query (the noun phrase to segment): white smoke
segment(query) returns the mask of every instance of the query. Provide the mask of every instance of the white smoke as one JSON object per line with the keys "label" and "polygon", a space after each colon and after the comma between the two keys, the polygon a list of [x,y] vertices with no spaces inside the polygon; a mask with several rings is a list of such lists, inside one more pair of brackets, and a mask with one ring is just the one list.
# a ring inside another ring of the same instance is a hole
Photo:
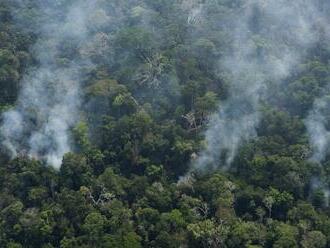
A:
{"label": "white smoke", "polygon": [[310,142],[314,150],[311,160],[317,162],[322,162],[325,158],[326,154],[327,155],[330,143],[330,134],[329,127],[327,128],[329,121],[329,114],[330,100],[329,96],[325,96],[318,99],[314,102],[314,107],[310,112],[305,122],[307,129],[309,137]]}
{"label": "white smoke", "polygon": [[263,98],[272,93],[267,91],[268,84],[281,84],[296,68],[306,53],[319,39],[319,32],[321,28],[327,28],[327,23],[325,15],[321,10],[321,1],[307,0],[286,1],[282,0],[247,0],[241,6],[239,12],[234,11],[229,19],[227,32],[233,42],[232,52],[228,53],[220,63],[222,68],[229,74],[230,86],[228,99],[220,104],[219,111],[213,115],[206,133],[206,148],[201,153],[198,159],[192,164],[196,168],[202,169],[208,166],[214,167],[221,166],[225,168],[231,164],[242,141],[255,137],[260,118],[260,104]]}
{"label": "white smoke", "polygon": [[[308,133],[309,137],[309,141],[313,148],[313,153],[310,159],[311,161],[319,163],[323,162],[325,158],[329,151],[330,139],[329,123],[330,117],[330,96],[325,96],[315,100],[313,108],[310,112],[305,121],[305,123]],[[326,202],[326,206],[329,206],[329,194],[330,192],[328,182],[324,181],[324,177],[320,175],[315,175],[311,181],[311,193],[317,190],[322,190],[324,194]]]}
{"label": "white smoke", "polygon": [[[310,143],[313,149],[313,154],[311,160],[315,162],[322,162],[325,158],[329,151],[330,143],[330,131],[329,127],[330,119],[330,99],[329,90],[330,82],[322,90],[324,95],[314,101],[313,109],[309,113],[305,121],[305,124],[307,128]],[[323,19],[318,23],[321,24],[322,32],[322,44],[329,44],[330,40],[330,18],[329,20],[330,3],[328,0],[326,4],[324,1],[322,6],[321,4],[323,14],[319,17]]]}
{"label": "white smoke", "polygon": [[[79,49],[92,40],[95,34],[91,31],[96,30],[107,21],[106,15],[102,12],[102,21],[99,17],[100,12],[97,6],[97,1],[79,0],[72,3],[41,1],[39,8],[43,17],[42,26],[38,31],[38,40],[31,50],[36,58],[38,64],[36,68],[31,68],[23,78],[21,83],[22,87],[15,107],[3,114],[3,122],[1,128],[2,145],[8,150],[13,158],[23,151],[32,157],[44,160],[56,168],[60,167],[63,155],[71,150],[71,145],[69,132],[79,118],[79,108],[81,104],[81,83],[83,76],[83,70],[87,67],[91,69],[92,65],[88,58],[79,53]],[[63,58],[62,52],[67,47],[73,55],[69,58]],[[20,1],[20,7],[25,8],[24,1]],[[17,20],[25,21],[20,16],[16,16]]]}
{"label": "white smoke", "polygon": [[326,207],[329,207],[330,193],[329,187],[324,181],[320,180],[320,177],[313,177],[310,182],[311,185],[310,190],[310,195],[318,191],[322,191],[322,194],[323,192],[325,202],[324,202]]}

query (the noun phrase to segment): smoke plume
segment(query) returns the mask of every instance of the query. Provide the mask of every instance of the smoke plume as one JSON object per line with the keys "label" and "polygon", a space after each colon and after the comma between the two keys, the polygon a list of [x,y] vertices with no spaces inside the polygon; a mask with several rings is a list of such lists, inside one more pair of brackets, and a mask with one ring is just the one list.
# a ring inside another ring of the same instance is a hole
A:
{"label": "smoke plume", "polygon": [[[81,104],[81,84],[87,67],[92,69],[92,64],[86,56],[81,52],[82,48],[91,42],[97,29],[108,20],[106,14],[99,10],[96,1],[81,0],[75,1],[50,1],[39,1],[39,23],[41,27],[35,31],[38,36],[38,40],[31,50],[37,62],[35,66],[27,71],[21,82],[21,88],[16,106],[3,114],[3,121],[1,129],[2,146],[14,157],[22,152],[26,153],[31,157],[42,159],[57,168],[61,165],[61,161],[64,154],[70,151],[71,145],[69,132],[79,118],[79,108]],[[13,15],[23,28],[25,19],[13,10]],[[29,8],[28,1],[17,2],[21,9]]]}
{"label": "smoke plume", "polygon": [[[315,100],[313,108],[306,119],[305,122],[309,137],[309,141],[313,149],[313,153],[310,159],[311,161],[319,163],[323,162],[327,155],[329,151],[330,139],[329,122],[330,118],[330,99],[329,95],[327,95]],[[326,206],[329,206],[329,195],[330,191],[329,189],[329,185],[324,179],[321,175],[316,175],[311,181],[311,193],[321,189],[324,193],[326,201]]]}
{"label": "smoke plume", "polygon": [[209,166],[214,167],[221,166],[225,168],[231,164],[241,143],[256,136],[256,132],[260,119],[260,104],[272,93],[268,91],[269,85],[283,84],[285,80],[297,67],[308,51],[319,39],[320,28],[326,27],[326,12],[322,12],[324,1],[304,0],[287,1],[281,0],[248,0],[241,4],[238,12],[234,12],[228,19],[227,32],[232,41],[232,48],[220,62],[220,67],[228,76],[230,82],[229,97],[221,103],[218,112],[212,116],[206,135],[207,145],[193,166],[200,169]]}
{"label": "smoke plume", "polygon": [[314,102],[314,107],[310,112],[305,122],[307,129],[309,137],[310,143],[313,148],[313,154],[310,160],[317,162],[322,162],[325,158],[329,151],[330,139],[329,122],[330,118],[329,114],[330,100],[329,96],[325,96],[318,99]]}

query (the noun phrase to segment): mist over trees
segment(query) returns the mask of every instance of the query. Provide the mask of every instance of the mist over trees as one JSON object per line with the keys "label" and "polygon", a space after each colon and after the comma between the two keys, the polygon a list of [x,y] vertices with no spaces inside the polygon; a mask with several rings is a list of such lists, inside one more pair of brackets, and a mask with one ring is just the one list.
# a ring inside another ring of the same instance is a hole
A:
{"label": "mist over trees", "polygon": [[94,0],[0,0],[0,247],[9,248],[103,248],[173,247],[320,248],[330,247],[329,185],[330,181],[330,100],[329,96],[330,70],[330,3],[325,0]]}

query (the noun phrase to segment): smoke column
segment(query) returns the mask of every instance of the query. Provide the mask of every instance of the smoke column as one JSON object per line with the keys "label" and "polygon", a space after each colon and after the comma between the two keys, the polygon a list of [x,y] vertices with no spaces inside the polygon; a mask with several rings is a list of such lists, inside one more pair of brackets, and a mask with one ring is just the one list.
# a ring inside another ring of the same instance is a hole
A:
{"label": "smoke column", "polygon": [[314,102],[314,107],[310,112],[305,122],[307,129],[309,137],[310,143],[313,148],[313,154],[311,160],[319,163],[323,161],[327,155],[330,143],[329,119],[329,114],[330,100],[329,96],[325,96],[318,99]]}
{"label": "smoke column", "polygon": [[[310,159],[311,161],[319,163],[323,162],[328,152],[330,141],[329,121],[330,119],[330,96],[324,96],[315,100],[313,108],[310,112],[305,121],[306,126],[309,138],[309,142],[313,149],[313,153]],[[329,185],[320,174],[314,176],[310,182],[311,186],[311,193],[317,190],[322,190],[324,194],[326,201],[326,206],[329,206],[329,198],[330,194]]]}
{"label": "smoke column", "polygon": [[[310,143],[313,149],[313,154],[310,161],[318,162],[322,162],[325,158],[329,150],[330,140],[329,122],[330,120],[330,102],[329,89],[330,83],[322,90],[323,94],[324,95],[314,101],[313,107],[305,121],[305,124],[307,128]],[[329,16],[330,7],[330,3],[328,2],[322,4],[322,13],[324,17],[322,28],[322,40],[321,40],[324,44],[328,44],[330,40],[330,29],[329,25],[330,21]]]}
{"label": "smoke column", "polygon": [[285,1],[281,0],[247,0],[240,7],[239,13],[235,12],[229,20],[227,32],[232,40],[232,49],[219,64],[229,75],[230,86],[228,98],[220,104],[219,111],[212,116],[206,135],[207,144],[205,149],[193,164],[194,168],[201,169],[208,167],[216,167],[229,168],[241,143],[256,136],[256,131],[260,118],[260,103],[271,93],[267,90],[269,85],[280,84],[284,83],[284,79],[289,76],[309,50],[319,39],[319,27],[326,27],[327,22],[322,11],[322,1],[306,0]]}
{"label": "smoke column", "polygon": [[[69,131],[79,118],[79,109],[81,102],[81,82],[84,75],[82,71],[87,67],[91,68],[90,61],[82,56],[79,49],[92,38],[92,30],[97,28],[106,18],[101,22],[94,16],[97,11],[96,1],[81,0],[77,1],[40,1],[39,5],[42,27],[36,31],[38,35],[38,40],[32,48],[32,52],[37,60],[37,66],[28,70],[21,83],[22,87],[15,108],[3,113],[3,122],[1,129],[2,144],[13,158],[22,152],[26,153],[31,157],[45,160],[49,164],[58,169],[61,164],[63,155],[71,150]],[[24,26],[24,17],[20,19],[19,13],[13,13],[14,17]],[[25,1],[20,1],[20,8],[28,7]]]}

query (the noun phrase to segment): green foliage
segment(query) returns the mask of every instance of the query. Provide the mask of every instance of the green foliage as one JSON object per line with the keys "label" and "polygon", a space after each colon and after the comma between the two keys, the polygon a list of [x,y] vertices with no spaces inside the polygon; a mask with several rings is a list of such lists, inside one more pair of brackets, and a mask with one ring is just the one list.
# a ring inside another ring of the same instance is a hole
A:
{"label": "green foliage", "polygon": [[61,179],[61,183],[65,186],[72,189],[78,190],[81,186],[88,185],[89,185],[92,179],[92,175],[91,168],[87,165],[86,160],[82,155],[72,154],[67,154],[63,159],[62,167],[61,167],[60,171]]}
{"label": "green foliage", "polygon": [[322,248],[326,247],[327,242],[326,237],[322,232],[318,231],[312,231],[310,232],[309,232],[305,235],[303,240],[301,242],[301,246],[304,248]]}
{"label": "green foliage", "polygon": [[[57,171],[21,152],[17,158],[11,160],[0,150],[0,247],[9,248],[109,248],[171,247],[223,248],[271,248],[321,248],[330,247],[330,224],[327,188],[330,174],[329,153],[323,166],[309,161],[312,150],[307,140],[305,120],[316,98],[330,94],[327,86],[330,79],[330,50],[325,41],[311,48],[304,60],[282,84],[268,84],[270,95],[262,98],[261,121],[254,139],[242,143],[231,167],[226,171],[191,171],[191,166],[203,146],[205,134],[210,118],[227,98],[231,81],[222,65],[223,58],[232,52],[226,24],[233,15],[238,14],[244,4],[242,0],[196,1],[141,0],[110,0],[101,2],[105,9],[97,13],[96,20],[111,16],[104,25],[90,22],[92,35],[96,44],[88,44],[82,39],[80,47],[73,47],[69,39],[59,46],[58,63],[65,67],[73,56],[87,57],[91,63],[86,63],[82,79],[82,110],[75,115],[81,118],[70,131],[73,152],[64,156],[61,168]],[[61,8],[76,1],[44,1],[30,0],[22,1],[2,0],[0,6],[0,114],[13,106],[25,81],[21,80],[26,73],[38,66],[39,60],[31,46],[41,40],[39,27],[49,16],[40,7],[47,4],[59,11],[56,18],[62,18]],[[254,36],[250,45],[260,52],[270,50],[272,43],[260,34]],[[207,18],[191,17],[191,5],[205,3],[202,13]],[[94,51],[95,46],[100,46],[101,52]],[[330,128],[329,119],[325,125]]]}

